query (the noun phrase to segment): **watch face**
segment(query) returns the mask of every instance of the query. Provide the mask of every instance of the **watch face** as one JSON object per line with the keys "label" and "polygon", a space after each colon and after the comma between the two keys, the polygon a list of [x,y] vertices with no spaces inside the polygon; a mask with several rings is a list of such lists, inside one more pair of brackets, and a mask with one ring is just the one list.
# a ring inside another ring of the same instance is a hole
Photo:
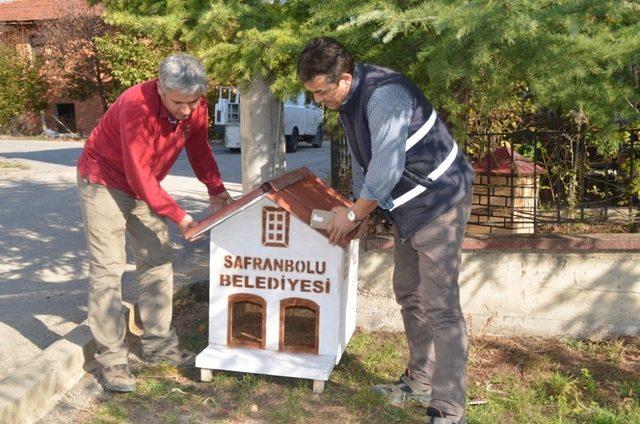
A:
{"label": "watch face", "polygon": [[348,217],[349,221],[354,222],[356,221],[356,216],[354,211],[353,210],[349,210],[347,215],[347,219]]}

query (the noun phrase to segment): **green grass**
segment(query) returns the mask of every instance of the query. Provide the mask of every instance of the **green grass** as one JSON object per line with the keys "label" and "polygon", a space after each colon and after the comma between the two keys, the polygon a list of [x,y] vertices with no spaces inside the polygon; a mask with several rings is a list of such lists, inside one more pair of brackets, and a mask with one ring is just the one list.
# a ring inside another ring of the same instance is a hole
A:
{"label": "green grass", "polygon": [[606,341],[594,341],[586,340],[567,339],[562,340],[566,345],[574,350],[577,350],[581,352],[586,356],[592,358],[596,358],[599,356],[604,356],[611,362],[616,363],[621,359],[625,352],[626,347],[624,341],[621,339],[614,339]]}
{"label": "green grass", "polygon": [[282,393],[282,402],[281,407],[268,410],[266,415],[268,422],[285,424],[290,423],[295,423],[304,422],[305,419],[311,416],[312,412],[305,407],[305,400],[309,395],[308,389],[305,384],[298,384],[297,386],[289,387],[285,387]]}
{"label": "green grass", "polygon": [[99,407],[95,413],[92,423],[97,424],[116,424],[129,422],[127,420],[127,415],[123,407],[119,405],[112,403],[107,404]]}
{"label": "green grass", "polygon": [[[116,395],[100,404],[94,412],[93,423],[182,422],[205,422],[238,423],[248,421],[275,423],[424,423],[424,409],[414,404],[399,408],[387,405],[383,398],[369,390],[373,384],[395,381],[404,369],[407,353],[405,337],[400,333],[369,333],[357,331],[321,395],[313,394],[310,381],[240,373],[216,372],[210,382],[198,382],[196,370],[180,371],[173,367],[162,365],[139,370],[137,392],[125,395]],[[472,339],[468,369],[468,400],[474,405],[467,408],[467,422],[471,424],[520,423],[562,424],[569,423],[640,423],[640,338],[632,338],[592,341],[584,340],[485,338]],[[186,313],[192,305],[188,302],[180,302],[176,320],[183,344],[200,349],[206,345],[206,320]]]}
{"label": "green grass", "polygon": [[[560,341],[567,349],[563,350],[553,347],[553,341],[531,338],[532,351],[540,356],[532,360],[536,367],[523,367],[527,372],[515,371],[499,364],[485,388],[479,388],[480,384],[472,385],[469,396],[486,400],[486,404],[468,409],[467,422],[473,423],[640,423],[640,374],[633,358],[637,357],[639,349],[638,340],[628,341],[617,339],[605,341],[564,340]],[[631,350],[633,354],[629,356],[624,353]],[[476,354],[480,354],[483,349],[478,349]]]}

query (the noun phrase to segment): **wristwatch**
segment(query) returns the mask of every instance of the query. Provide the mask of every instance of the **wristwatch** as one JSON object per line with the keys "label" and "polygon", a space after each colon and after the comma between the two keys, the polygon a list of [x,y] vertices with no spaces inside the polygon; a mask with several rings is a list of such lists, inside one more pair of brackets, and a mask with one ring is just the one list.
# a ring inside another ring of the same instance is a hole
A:
{"label": "wristwatch", "polygon": [[347,214],[347,218],[350,222],[355,223],[361,221],[359,220],[358,220],[356,215],[354,211],[350,208],[349,207]]}

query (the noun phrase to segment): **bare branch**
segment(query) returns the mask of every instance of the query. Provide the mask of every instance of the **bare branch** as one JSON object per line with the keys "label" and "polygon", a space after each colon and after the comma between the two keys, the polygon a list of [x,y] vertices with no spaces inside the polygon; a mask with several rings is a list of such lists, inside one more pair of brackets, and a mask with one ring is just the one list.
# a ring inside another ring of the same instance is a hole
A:
{"label": "bare branch", "polygon": [[62,10],[60,5],[56,14],[59,18],[46,21],[39,26],[40,44],[39,55],[43,61],[44,75],[52,88],[50,95],[59,96],[68,96],[78,100],[84,100],[96,95],[100,98],[105,112],[108,105],[107,88],[108,78],[104,78],[108,71],[108,66],[101,62],[95,42],[96,37],[102,37],[113,30],[104,22],[95,9]]}

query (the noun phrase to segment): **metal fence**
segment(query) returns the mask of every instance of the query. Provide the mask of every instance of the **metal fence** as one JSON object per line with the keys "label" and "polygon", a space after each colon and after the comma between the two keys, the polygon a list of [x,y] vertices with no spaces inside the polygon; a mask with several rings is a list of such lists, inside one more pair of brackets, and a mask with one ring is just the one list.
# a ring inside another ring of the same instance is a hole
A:
{"label": "metal fence", "polygon": [[[506,133],[486,133],[470,135],[463,146],[471,162],[477,165],[486,160],[488,178],[480,178],[483,172],[477,172],[474,188],[475,194],[472,215],[491,217],[498,216],[502,219],[476,219],[475,225],[499,228],[507,227],[516,232],[553,232],[561,230],[558,226],[569,226],[576,223],[591,224],[635,225],[638,221],[638,193],[640,189],[640,147],[638,141],[640,129],[627,129],[616,135],[622,139],[616,152],[602,155],[588,140],[588,134],[547,131],[521,131]],[[332,139],[332,185],[344,195],[351,196],[350,178],[351,170],[348,149],[344,136],[340,135]],[[490,167],[495,163],[493,155],[500,148],[508,153],[509,179],[498,179]],[[530,174],[524,179],[518,164],[525,161],[529,164]],[[531,197],[529,203],[522,200],[526,191]],[[499,187],[506,183],[508,189]],[[519,203],[527,207],[516,207]],[[518,227],[524,231],[515,231]]]}
{"label": "metal fence", "polygon": [[332,187],[348,198],[352,198],[351,177],[352,172],[351,167],[351,160],[347,141],[344,135],[341,131],[331,134],[331,181]]}

